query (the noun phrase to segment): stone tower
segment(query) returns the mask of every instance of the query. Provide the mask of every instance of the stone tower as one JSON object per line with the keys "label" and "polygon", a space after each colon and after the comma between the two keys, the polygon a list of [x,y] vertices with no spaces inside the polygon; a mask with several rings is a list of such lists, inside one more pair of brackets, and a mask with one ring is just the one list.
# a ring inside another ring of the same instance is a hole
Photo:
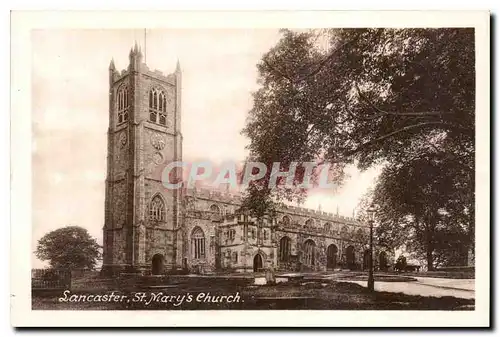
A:
{"label": "stone tower", "polygon": [[165,75],[158,71],[151,71],[144,62],[141,50],[136,44],[130,51],[128,68],[120,72],[116,70],[113,59],[109,66],[109,119],[107,169],[105,205],[105,222],[103,230],[104,250],[103,273],[116,273],[121,271],[149,273],[161,273],[165,270],[180,266],[182,257],[177,255],[177,244],[182,245],[180,210],[181,190],[169,190],[163,187],[161,179],[162,168],[170,161],[182,161],[181,106],[181,72],[179,62],[174,73]]}

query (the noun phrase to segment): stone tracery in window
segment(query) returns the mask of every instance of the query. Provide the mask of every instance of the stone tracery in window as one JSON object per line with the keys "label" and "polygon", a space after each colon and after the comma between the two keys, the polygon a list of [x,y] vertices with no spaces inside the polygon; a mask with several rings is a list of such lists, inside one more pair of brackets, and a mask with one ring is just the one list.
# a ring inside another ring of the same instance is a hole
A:
{"label": "stone tracery in window", "polygon": [[192,254],[193,258],[198,259],[206,258],[205,257],[205,236],[203,230],[199,227],[195,227],[192,232],[191,235],[191,246]]}
{"label": "stone tracery in window", "polygon": [[163,199],[158,195],[152,199],[150,206],[150,220],[155,221],[165,221],[165,205]]}
{"label": "stone tracery in window", "polygon": [[285,236],[280,239],[279,253],[279,257],[280,261],[288,261],[290,257],[291,251],[291,240],[289,237]]}
{"label": "stone tracery in window", "polygon": [[304,263],[309,266],[314,266],[315,264],[315,255],[316,245],[314,241],[310,239],[309,239],[305,242],[304,249],[305,247],[304,258]]}
{"label": "stone tracery in window", "polygon": [[150,121],[158,124],[165,125],[167,124],[166,116],[167,104],[167,97],[164,91],[157,88],[152,88],[149,93],[149,107]]}
{"label": "stone tracery in window", "polygon": [[121,86],[118,91],[117,98],[117,104],[118,120],[118,124],[120,124],[127,121],[128,120],[129,98],[128,90],[127,86]]}

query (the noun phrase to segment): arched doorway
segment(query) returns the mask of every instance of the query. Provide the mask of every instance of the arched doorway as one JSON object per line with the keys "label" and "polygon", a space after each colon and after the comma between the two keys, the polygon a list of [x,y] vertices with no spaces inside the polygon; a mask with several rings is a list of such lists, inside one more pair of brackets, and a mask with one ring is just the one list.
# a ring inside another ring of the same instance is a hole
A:
{"label": "arched doorway", "polygon": [[386,252],[382,251],[379,255],[379,269],[382,271],[387,271],[388,269],[388,265],[387,256]]}
{"label": "arched doorway", "polygon": [[350,269],[354,269],[355,265],[355,250],[354,246],[351,245],[346,248],[346,259],[347,267]]}
{"label": "arched doorway", "polygon": [[159,254],[155,254],[152,258],[152,274],[155,275],[162,275],[163,273],[164,265],[163,267],[164,262],[163,255]]}
{"label": "arched doorway", "polygon": [[369,268],[369,264],[370,252],[369,250],[365,250],[364,252],[363,261],[363,270],[368,270]]}
{"label": "arched doorway", "polygon": [[262,270],[263,266],[263,262],[262,257],[260,254],[256,254],[253,260],[253,270],[254,272],[258,272]]}
{"label": "arched doorway", "polygon": [[327,269],[333,269],[336,267],[337,259],[338,248],[337,247],[335,244],[332,244],[328,246],[327,251]]}

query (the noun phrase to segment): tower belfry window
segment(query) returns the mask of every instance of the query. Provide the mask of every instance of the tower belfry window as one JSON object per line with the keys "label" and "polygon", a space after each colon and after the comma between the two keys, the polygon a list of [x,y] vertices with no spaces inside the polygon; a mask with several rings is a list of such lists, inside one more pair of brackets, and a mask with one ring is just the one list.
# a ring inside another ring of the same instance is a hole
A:
{"label": "tower belfry window", "polygon": [[167,121],[166,119],[167,97],[163,91],[156,88],[152,88],[149,94],[149,111],[150,121],[158,124],[165,125]]}
{"label": "tower belfry window", "polygon": [[122,86],[118,91],[117,100],[118,122],[118,124],[120,124],[127,121],[128,119],[129,100],[128,89],[126,86]]}

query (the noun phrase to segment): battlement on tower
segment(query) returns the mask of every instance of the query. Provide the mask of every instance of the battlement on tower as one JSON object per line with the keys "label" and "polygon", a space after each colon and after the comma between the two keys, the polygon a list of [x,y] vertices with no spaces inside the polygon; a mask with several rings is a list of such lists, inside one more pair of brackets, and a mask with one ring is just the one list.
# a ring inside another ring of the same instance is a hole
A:
{"label": "battlement on tower", "polygon": [[170,85],[175,85],[177,81],[177,76],[180,72],[180,66],[178,62],[174,72],[167,74],[157,69],[152,70],[148,67],[146,63],[141,60],[143,56],[140,48],[136,43],[134,47],[130,50],[129,59],[129,63],[127,68],[120,71],[115,69],[114,61],[112,60],[109,67],[110,75],[114,83],[120,80],[124,77],[130,74],[130,72],[137,72],[155,79],[162,82],[172,84]]}
{"label": "battlement on tower", "polygon": [[[146,63],[142,63],[137,71],[142,74],[153,78],[159,81],[173,85],[175,85],[176,81],[176,76],[175,72],[170,74],[166,75],[161,71],[157,69],[150,70]],[[123,69],[120,71],[112,70],[113,82],[116,82],[127,76],[130,72],[129,69]]]}
{"label": "battlement on tower", "polygon": [[152,70],[147,66],[148,65],[144,63],[142,64],[141,65],[141,71],[144,75],[149,76],[158,80],[162,82],[164,82],[168,83],[172,85],[175,85],[176,81],[176,77],[175,73],[176,72],[165,75],[165,73],[157,69]]}

